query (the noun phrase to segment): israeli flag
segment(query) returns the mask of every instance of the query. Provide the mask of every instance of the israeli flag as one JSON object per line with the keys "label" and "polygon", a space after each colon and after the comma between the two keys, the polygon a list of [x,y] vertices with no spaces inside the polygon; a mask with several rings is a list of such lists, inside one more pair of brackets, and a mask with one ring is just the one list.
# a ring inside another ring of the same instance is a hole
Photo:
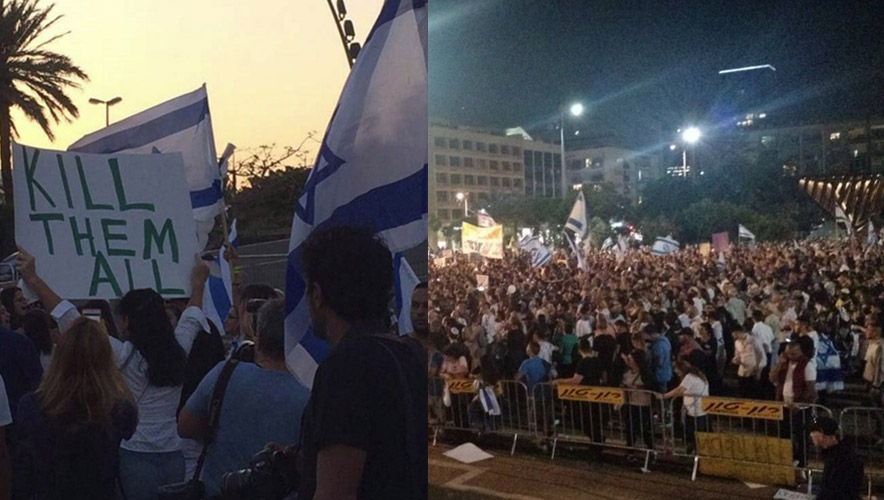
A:
{"label": "israeli flag", "polygon": [[841,204],[837,204],[835,210],[836,225],[841,224],[845,226],[848,236],[852,235],[853,228],[852,227],[852,220],[850,216],[846,214]]}
{"label": "israeli flag", "polygon": [[223,199],[220,173],[216,154],[206,88],[205,84],[199,89],[160,104],[83,137],[68,147],[69,151],[98,154],[121,153],[137,154],[170,153],[180,152],[183,156],[187,181],[195,220],[199,222],[210,221],[223,210]]}
{"label": "israeli flag", "polygon": [[653,255],[662,256],[677,251],[679,248],[679,242],[671,238],[672,237],[658,237],[652,247],[651,252]]}
{"label": "israeli flag", "polygon": [[541,243],[537,237],[527,236],[517,243],[517,247],[521,250],[531,254],[531,265],[535,268],[542,267],[550,261],[552,257],[551,251]]}
{"label": "israeli flag", "polygon": [[301,246],[313,231],[341,225],[370,226],[383,239],[394,255],[424,242],[428,233],[427,139],[428,135],[427,54],[427,0],[386,0],[345,85],[318,154],[315,166],[296,206],[289,249],[286,294],[286,362],[289,369],[305,386],[311,387],[316,369],[329,352],[330,345],[314,336],[310,328],[305,287],[299,253]]}
{"label": "israeli flag", "polygon": [[394,256],[395,284],[395,292],[398,332],[401,337],[413,332],[413,327],[411,319],[411,303],[414,290],[420,281],[403,255],[399,253]]}
{"label": "israeli flag", "polygon": [[744,239],[755,240],[755,235],[744,226],[740,223],[738,226],[738,238]]}
{"label": "israeli flag", "polygon": [[587,230],[586,210],[584,194],[583,194],[582,190],[578,195],[574,205],[565,225],[565,229],[568,229],[572,231],[582,240],[586,234]]}
{"label": "israeli flag", "polygon": [[[203,307],[205,315],[218,329],[221,334],[225,334],[224,323],[233,305],[232,274],[224,255],[223,247],[219,252],[216,262],[220,269],[216,272],[211,273],[204,288]],[[230,226],[229,241],[234,249],[238,248],[239,242],[236,227],[236,219]]]}

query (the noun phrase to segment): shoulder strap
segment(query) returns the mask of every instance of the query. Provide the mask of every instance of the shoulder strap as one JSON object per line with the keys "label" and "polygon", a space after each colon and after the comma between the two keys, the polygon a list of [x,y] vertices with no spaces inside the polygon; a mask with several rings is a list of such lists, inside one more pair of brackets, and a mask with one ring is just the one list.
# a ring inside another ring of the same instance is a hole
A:
{"label": "shoulder strap", "polygon": [[238,363],[235,358],[230,358],[225,364],[215,384],[209,410],[208,423],[209,430],[194,473],[193,479],[199,479],[201,472],[207,453],[209,445],[213,442],[217,430],[217,426],[220,416],[220,412],[226,390],[232,374]]}
{"label": "shoulder strap", "polygon": [[413,477],[412,470],[417,459],[412,450],[413,446],[417,441],[417,425],[414,419],[413,409],[414,407],[412,395],[405,373],[404,369],[398,358],[389,347],[385,344],[384,339],[388,339],[395,342],[399,339],[393,339],[379,335],[369,336],[388,353],[393,360],[396,367],[403,396],[403,410],[405,422],[406,438],[406,477],[412,479],[412,494],[417,494],[417,485],[413,483]]}

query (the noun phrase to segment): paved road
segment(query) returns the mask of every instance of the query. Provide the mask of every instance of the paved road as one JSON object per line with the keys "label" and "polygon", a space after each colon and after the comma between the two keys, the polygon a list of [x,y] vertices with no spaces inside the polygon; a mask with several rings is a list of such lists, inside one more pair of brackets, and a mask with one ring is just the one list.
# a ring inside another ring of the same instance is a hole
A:
{"label": "paved road", "polygon": [[504,449],[487,450],[496,457],[469,466],[442,456],[451,446],[428,446],[428,481],[431,486],[430,499],[460,499],[481,500],[492,499],[531,500],[628,500],[636,499],[665,500],[688,498],[701,500],[736,499],[771,499],[777,490],[769,487],[753,489],[738,481],[701,477],[695,482],[690,482],[690,467],[655,465],[649,474],[641,473],[638,468],[614,457],[605,463],[589,463],[573,459],[557,458],[553,461],[546,457],[523,454],[512,457]]}

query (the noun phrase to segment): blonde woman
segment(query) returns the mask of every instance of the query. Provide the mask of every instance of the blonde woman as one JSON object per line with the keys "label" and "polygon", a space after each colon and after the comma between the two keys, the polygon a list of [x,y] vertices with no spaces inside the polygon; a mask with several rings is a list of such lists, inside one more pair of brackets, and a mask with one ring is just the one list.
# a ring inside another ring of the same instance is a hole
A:
{"label": "blonde woman", "polygon": [[133,397],[116,365],[106,330],[99,322],[83,317],[75,320],[56,345],[48,370],[37,391],[26,395],[20,401],[16,422],[23,449],[30,455],[32,466],[26,475],[31,497],[37,499],[58,498],[92,500],[114,499],[120,491],[118,479],[120,441],[131,437],[137,425],[137,411]]}

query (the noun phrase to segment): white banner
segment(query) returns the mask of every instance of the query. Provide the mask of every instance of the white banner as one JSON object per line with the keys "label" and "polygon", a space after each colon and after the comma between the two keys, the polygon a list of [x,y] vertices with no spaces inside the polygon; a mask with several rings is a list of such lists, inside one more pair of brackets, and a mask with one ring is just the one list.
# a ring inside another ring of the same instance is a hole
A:
{"label": "white banner", "polygon": [[477,227],[467,223],[462,223],[462,238],[464,253],[477,253],[483,257],[488,258],[499,259],[503,259],[503,245],[502,226],[499,225],[488,228]]}
{"label": "white banner", "polygon": [[39,274],[60,296],[67,299],[118,298],[131,289],[152,288],[165,297],[186,297],[190,295],[190,274],[197,245],[189,193],[181,154],[125,155],[97,155],[46,150],[13,144],[16,242],[35,257]]}

